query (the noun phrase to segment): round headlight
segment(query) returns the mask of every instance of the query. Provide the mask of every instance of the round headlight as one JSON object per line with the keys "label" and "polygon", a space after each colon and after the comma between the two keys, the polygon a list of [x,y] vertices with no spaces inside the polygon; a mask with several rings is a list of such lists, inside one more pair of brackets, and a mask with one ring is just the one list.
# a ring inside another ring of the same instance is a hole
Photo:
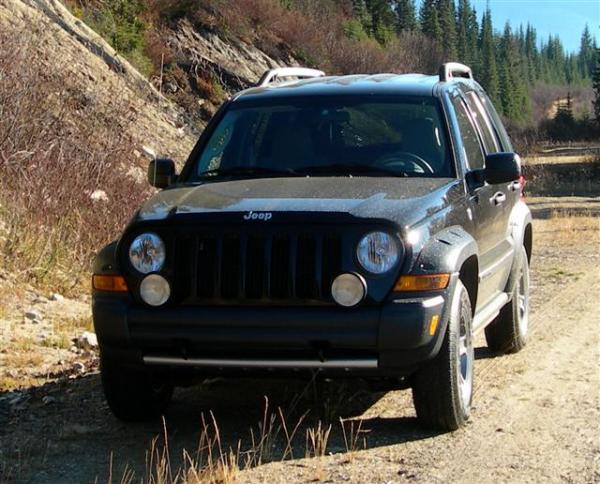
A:
{"label": "round headlight", "polygon": [[357,249],[357,254],[358,260],[364,269],[374,274],[382,274],[390,270],[397,262],[399,258],[399,251],[397,242],[392,236],[384,232],[372,232],[363,237],[359,243]]}
{"label": "round headlight", "polygon": [[162,267],[164,263],[166,255],[165,247],[163,241],[158,235],[151,233],[145,233],[136,237],[130,246],[129,253],[130,262],[136,270],[144,274],[159,271]]}
{"label": "round headlight", "polygon": [[362,278],[355,274],[345,273],[336,277],[333,282],[331,290],[332,296],[336,303],[342,306],[349,307],[357,305],[358,303],[362,301],[366,294],[366,285]]}
{"label": "round headlight", "polygon": [[163,277],[157,274],[151,274],[143,279],[140,286],[140,295],[144,302],[152,306],[159,306],[165,303],[169,299],[171,290],[168,281]]}

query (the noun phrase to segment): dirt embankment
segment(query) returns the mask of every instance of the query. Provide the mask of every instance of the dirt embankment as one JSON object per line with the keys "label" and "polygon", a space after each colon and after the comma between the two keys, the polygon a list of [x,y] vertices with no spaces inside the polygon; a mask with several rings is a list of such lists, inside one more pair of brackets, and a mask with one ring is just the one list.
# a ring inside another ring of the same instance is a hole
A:
{"label": "dirt embankment", "polygon": [[68,73],[70,82],[76,83],[91,100],[100,104],[109,105],[119,99],[135,116],[137,122],[129,127],[131,138],[137,142],[140,152],[144,145],[151,147],[159,154],[167,154],[181,161],[185,160],[196,138],[186,126],[180,109],[164,97],[124,59],[117,54],[101,37],[74,16],[57,0],[0,0],[0,28],[25,42],[35,39],[35,44],[47,69],[52,72],[59,70]]}

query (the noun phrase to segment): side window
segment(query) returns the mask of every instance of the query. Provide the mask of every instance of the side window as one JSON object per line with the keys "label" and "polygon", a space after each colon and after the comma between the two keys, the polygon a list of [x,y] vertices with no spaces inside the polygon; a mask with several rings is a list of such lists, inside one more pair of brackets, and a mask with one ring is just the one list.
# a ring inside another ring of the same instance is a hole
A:
{"label": "side window", "polygon": [[472,170],[485,168],[485,160],[478,134],[465,104],[461,98],[457,96],[452,101],[461,133],[462,144],[468,163],[468,168]]}
{"label": "side window", "polygon": [[489,115],[501,144],[504,152],[513,152],[514,150],[511,141],[499,115],[498,114],[493,104],[485,92],[478,92],[478,97]]}
{"label": "side window", "polygon": [[473,116],[475,122],[479,129],[482,136],[485,147],[486,153],[495,153],[501,151],[501,146],[495,131],[488,115],[484,107],[476,93],[471,91],[466,94],[466,101]]}

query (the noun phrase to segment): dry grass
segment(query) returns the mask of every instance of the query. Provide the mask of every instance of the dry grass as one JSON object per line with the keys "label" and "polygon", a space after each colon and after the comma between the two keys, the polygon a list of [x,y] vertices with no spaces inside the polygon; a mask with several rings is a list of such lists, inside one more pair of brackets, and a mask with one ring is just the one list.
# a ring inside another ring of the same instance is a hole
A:
{"label": "dry grass", "polygon": [[535,239],[534,243],[544,245],[548,244],[557,245],[563,247],[574,247],[580,244],[581,240],[579,236],[575,236],[576,233],[585,233],[587,238],[595,245],[597,251],[600,251],[600,217],[584,216],[572,216],[567,213],[561,213],[548,219],[536,221],[535,235]]}
{"label": "dry grass", "polygon": [[83,317],[79,317],[63,318],[54,321],[54,331],[57,333],[64,333],[69,334],[73,336],[79,334],[84,331],[93,331],[93,321],[91,316],[87,315]]}
{"label": "dry grass", "polygon": [[[118,480],[125,483],[142,482],[146,484],[165,484],[232,483],[238,481],[241,469],[248,469],[272,462],[294,459],[294,449],[303,448],[303,456],[314,460],[314,481],[325,481],[325,473],[321,458],[328,454],[328,449],[333,430],[333,424],[319,419],[314,425],[306,424],[307,413],[293,419],[294,424],[290,424],[289,415],[293,414],[299,398],[307,393],[303,391],[293,399],[286,412],[278,407],[276,411],[271,411],[266,396],[262,418],[255,426],[249,429],[249,437],[245,442],[238,440],[234,446],[226,446],[217,421],[213,413],[201,414],[199,443],[194,453],[182,448],[180,455],[174,456],[170,447],[168,432],[164,420],[162,434],[153,438],[146,454],[146,468],[144,477],[136,476],[128,467]],[[337,417],[346,451],[346,462],[352,462],[357,452],[367,447],[365,435],[369,432],[364,429],[362,420],[344,420]],[[109,482],[113,480],[111,463]],[[304,390],[310,389],[314,382],[310,382]]]}
{"label": "dry grass", "polygon": [[527,165],[550,164],[577,163],[590,163],[595,161],[594,156],[590,155],[567,155],[563,156],[553,155],[533,155],[527,157],[525,161]]}
{"label": "dry grass", "polygon": [[[89,266],[92,254],[115,236],[130,215],[131,208],[139,205],[147,193],[146,189],[121,173],[122,167],[134,161],[133,144],[126,134],[128,125],[136,121],[126,103],[115,96],[112,103],[105,104],[81,90],[72,83],[64,68],[48,65],[37,47],[44,24],[16,35],[0,31],[0,214],[4,227],[5,236],[0,247],[0,263],[25,280],[67,293],[83,281],[80,276]],[[107,201],[91,196],[95,192],[105,194]]]}
{"label": "dry grass", "polygon": [[306,430],[306,457],[323,457],[326,453],[332,427],[330,423],[327,427],[320,421],[315,427]]}
{"label": "dry grass", "polygon": [[353,462],[356,456],[356,452],[362,449],[366,449],[367,446],[365,434],[369,433],[362,428],[363,419],[356,420],[352,419],[346,420],[339,418],[340,424],[342,430],[343,438],[346,450],[344,462],[349,463]]}

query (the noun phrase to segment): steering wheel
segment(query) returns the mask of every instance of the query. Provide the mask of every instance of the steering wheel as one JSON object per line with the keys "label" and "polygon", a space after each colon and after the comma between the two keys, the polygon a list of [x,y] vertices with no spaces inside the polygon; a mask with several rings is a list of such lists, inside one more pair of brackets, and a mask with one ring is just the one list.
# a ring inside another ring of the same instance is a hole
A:
{"label": "steering wheel", "polygon": [[387,154],[377,160],[376,163],[385,166],[399,164],[406,164],[403,162],[407,161],[420,169],[419,172],[434,174],[435,172],[431,165],[425,160],[416,154],[408,152],[396,152],[394,153]]}

